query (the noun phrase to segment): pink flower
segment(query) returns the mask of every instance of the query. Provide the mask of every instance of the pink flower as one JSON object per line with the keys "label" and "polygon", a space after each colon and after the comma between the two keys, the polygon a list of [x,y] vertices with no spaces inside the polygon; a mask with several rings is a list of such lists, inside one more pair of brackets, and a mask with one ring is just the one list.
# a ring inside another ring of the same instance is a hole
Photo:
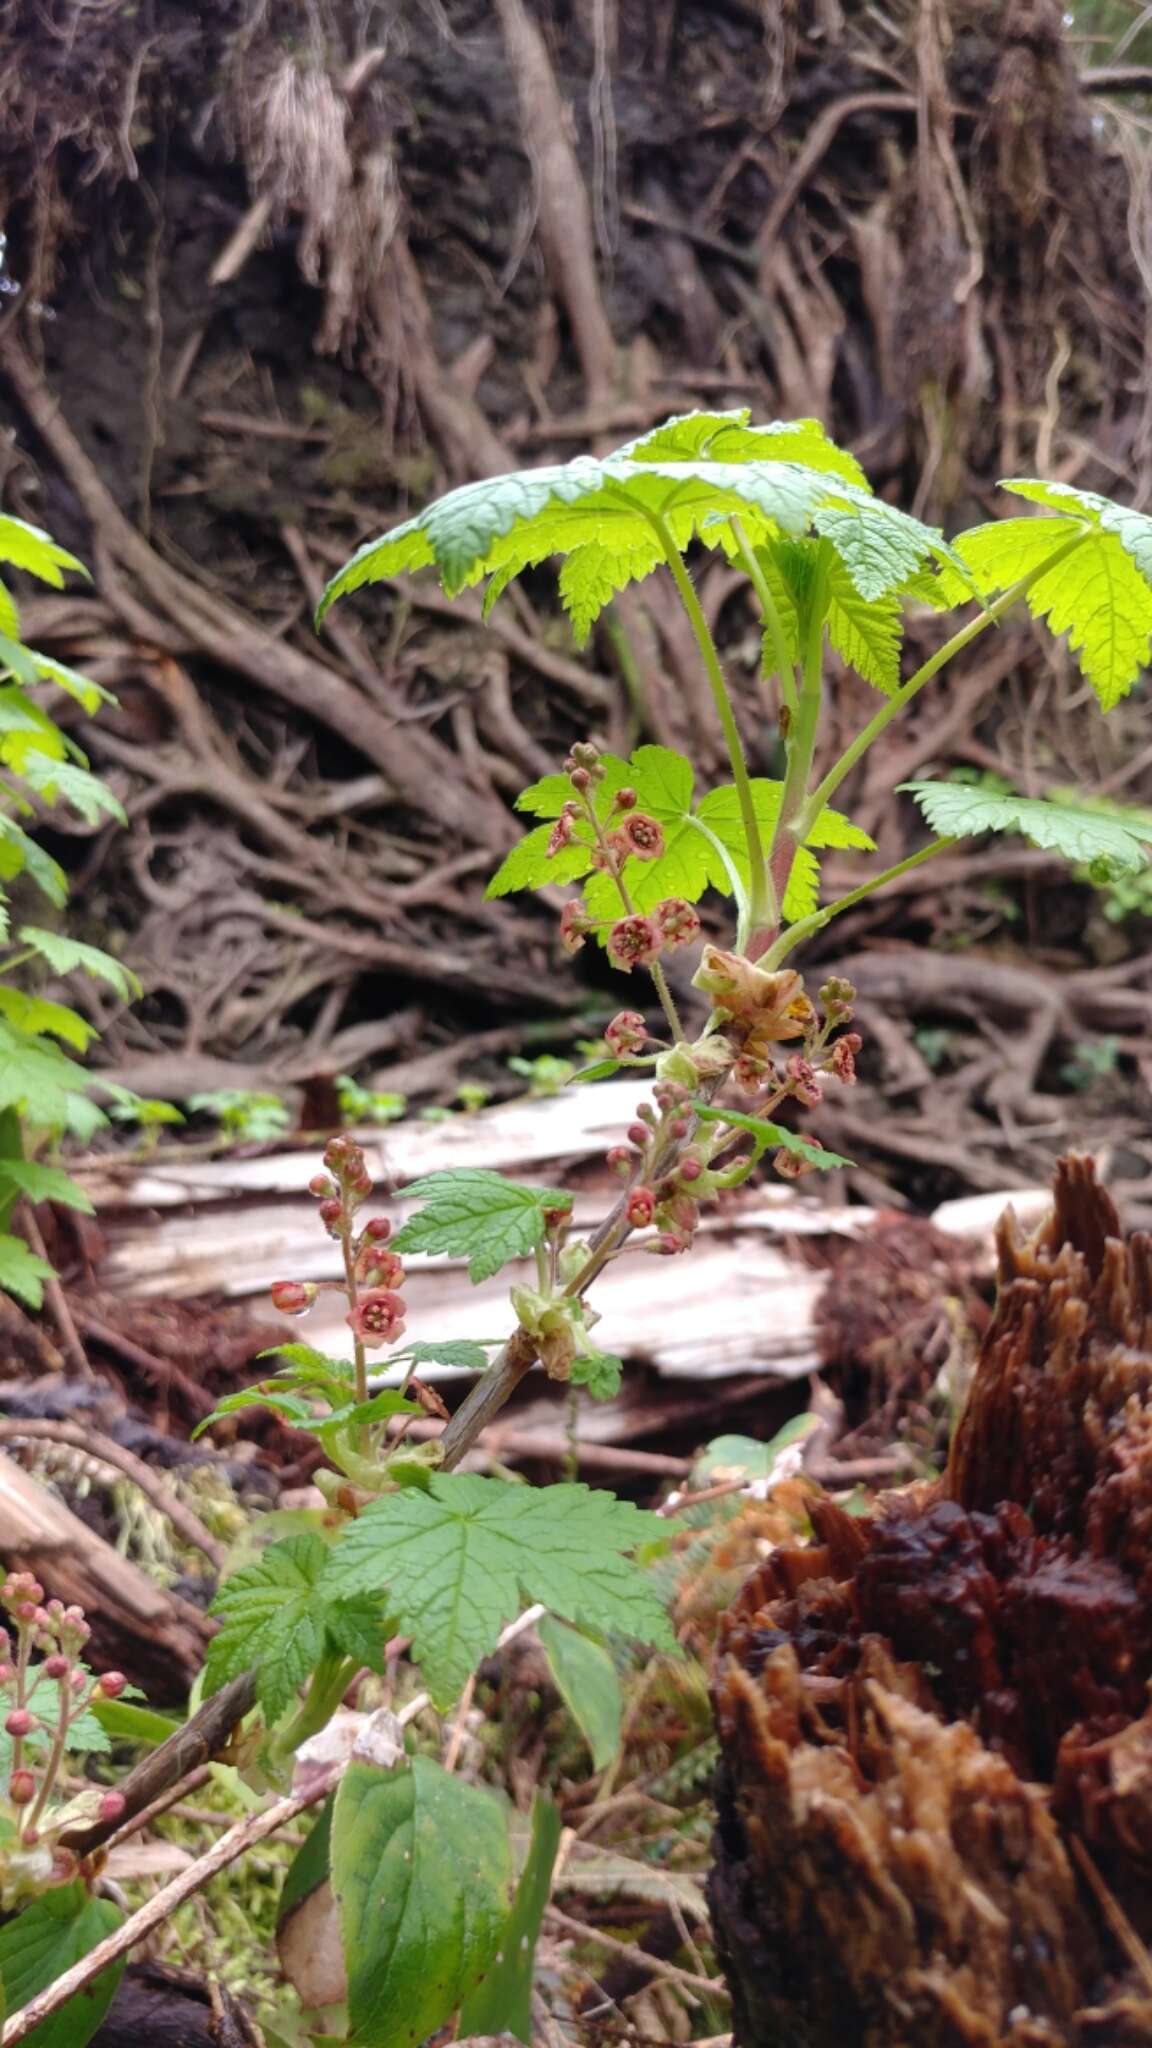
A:
{"label": "pink flower", "polygon": [[575,834],[573,817],[566,810],[555,820],[547,845],[547,857],[553,858],[574,841]]}
{"label": "pink flower", "polygon": [[684,899],[668,898],[657,904],[653,913],[653,919],[666,947],[677,950],[693,942],[699,934],[701,927],[700,918],[695,908]]}
{"label": "pink flower", "polygon": [[404,1286],[405,1272],[402,1260],[396,1253],[376,1245],[369,1245],[363,1247],[357,1256],[355,1264],[356,1279],[371,1290],[394,1290]]}
{"label": "pink flower", "polygon": [[622,918],[613,926],[608,942],[607,950],[610,961],[623,971],[630,972],[634,966],[650,966],[659,956],[662,947],[659,933],[650,919],[637,913]]}
{"label": "pink flower", "polygon": [[832,1071],[845,1086],[853,1086],[856,1081],[855,1057],[862,1047],[862,1039],[858,1033],[847,1033],[835,1042],[832,1048],[831,1057]]}
{"label": "pink flower", "polygon": [[618,1056],[641,1052],[649,1036],[643,1015],[634,1011],[622,1011],[615,1016],[605,1029],[604,1037],[610,1051]]}
{"label": "pink flower", "polygon": [[823,1088],[819,1077],[809,1061],[797,1054],[789,1058],[787,1070],[794,1094],[802,1104],[811,1108],[817,1107],[823,1100]]}
{"label": "pink flower", "polygon": [[643,860],[656,860],[665,853],[665,841],[662,827],[656,819],[640,811],[628,812],[613,837],[623,843],[624,849],[634,857]]}
{"label": "pink flower", "polygon": [[655,1214],[656,1202],[653,1190],[644,1186],[638,1186],[632,1192],[628,1200],[626,1211],[627,1220],[631,1227],[639,1229],[649,1227]]}
{"label": "pink flower", "polygon": [[401,1294],[389,1289],[372,1289],[362,1296],[357,1307],[348,1314],[346,1321],[356,1337],[368,1348],[378,1348],[396,1341],[403,1335],[405,1327],[405,1305]]}
{"label": "pink flower", "polygon": [[560,917],[560,936],[563,950],[570,955],[577,953],[583,946],[587,935],[592,929],[592,922],[581,899],[575,898],[565,904]]}

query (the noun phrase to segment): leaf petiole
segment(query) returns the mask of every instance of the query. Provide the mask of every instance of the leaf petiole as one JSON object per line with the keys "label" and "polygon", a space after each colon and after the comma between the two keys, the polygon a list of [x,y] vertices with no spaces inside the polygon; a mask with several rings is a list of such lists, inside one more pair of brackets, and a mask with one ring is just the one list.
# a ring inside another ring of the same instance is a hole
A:
{"label": "leaf petiole", "polygon": [[940,854],[949,850],[957,843],[954,839],[941,838],[868,880],[841,898],[798,921],[781,934],[758,963],[766,971],[774,971],[794,948],[822,929],[833,919],[888,884]]}

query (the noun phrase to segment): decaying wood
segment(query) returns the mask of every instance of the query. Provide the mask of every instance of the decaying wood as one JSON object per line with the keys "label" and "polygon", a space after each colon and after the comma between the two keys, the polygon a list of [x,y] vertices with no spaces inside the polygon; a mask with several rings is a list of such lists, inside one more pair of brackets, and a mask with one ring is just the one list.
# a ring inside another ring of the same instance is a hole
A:
{"label": "decaying wood", "polygon": [[184,1697],[201,1664],[212,1626],[191,1604],[164,1590],[79,1520],[69,1509],[8,1457],[0,1453],[0,1555],[8,1568],[32,1570],[53,1596],[85,1608],[93,1628],[93,1654],[105,1666],[130,1665],[158,1703]]}
{"label": "decaying wood", "polygon": [[[661,1275],[661,1316],[652,1319],[648,1259],[624,1257],[598,1279],[593,1303],[608,1347],[630,1361],[649,1363],[665,1374],[720,1377],[752,1371],[793,1378],[813,1370],[820,1358],[814,1320],[823,1277],[790,1248],[797,1237],[855,1234],[867,1229],[876,1213],[861,1206],[827,1205],[782,1184],[754,1189],[708,1214],[692,1259],[667,1261]],[[128,1167],[103,1159],[76,1174],[96,1206],[105,1243],[101,1284],[130,1298],[182,1298],[218,1291],[267,1313],[267,1287],[280,1276],[333,1281],[341,1275],[339,1250],[317,1225],[315,1201],[304,1192],[317,1163],[314,1151],[256,1157]],[[614,1081],[547,1100],[514,1102],[434,1127],[414,1122],[359,1134],[378,1182],[380,1203],[396,1221],[407,1211],[388,1191],[423,1173],[470,1165],[510,1171],[522,1182],[550,1184],[576,1173],[575,1222],[588,1229],[609,1209],[619,1190],[602,1166],[604,1154],[634,1113],[635,1083]],[[508,1274],[473,1288],[462,1260],[410,1258],[407,1291],[411,1327],[442,1339],[502,1333],[506,1319]],[[935,1220],[945,1232],[985,1241],[1006,1198],[1034,1215],[1046,1200],[1041,1190],[1025,1190],[943,1205]],[[339,1297],[321,1295],[307,1323],[310,1341],[338,1347],[346,1335]]]}
{"label": "decaying wood", "polygon": [[722,1626],[715,1679],[722,1757],[713,1906],[744,2048],[906,2048],[922,2041],[962,2048],[1142,2048],[1152,2040],[1147,1944],[1152,1928],[1148,1875],[1152,1864],[1152,1565],[1152,1240],[1122,1240],[1117,1214],[1086,1159],[1061,1162],[1053,1214],[1031,1241],[1009,1215],[999,1231],[1000,1294],[943,1481],[883,1497],[873,1517],[852,1520],[826,1500],[813,1504],[814,1545],[777,1551],[746,1584]]}

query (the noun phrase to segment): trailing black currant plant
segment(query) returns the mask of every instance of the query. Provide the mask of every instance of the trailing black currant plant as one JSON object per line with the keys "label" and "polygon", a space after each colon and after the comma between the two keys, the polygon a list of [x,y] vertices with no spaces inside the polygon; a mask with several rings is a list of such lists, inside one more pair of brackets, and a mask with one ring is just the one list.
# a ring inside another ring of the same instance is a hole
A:
{"label": "trailing black currant plant", "polygon": [[[855,1080],[854,988],[836,976],[805,986],[803,946],[841,912],[970,833],[1019,832],[1108,884],[1143,870],[1149,857],[1138,833],[1091,806],[945,782],[908,785],[929,830],[920,849],[894,868],[863,867],[857,887],[822,901],[819,856],[830,847],[869,856],[874,844],[835,804],[845,780],[921,690],[1019,604],[1064,635],[1106,712],[1137,682],[1152,643],[1152,519],[1065,486],[1015,479],[1006,485],[1026,509],[951,539],[874,496],[860,467],[813,420],[757,426],[738,412],[675,418],[615,452],[457,489],[356,554],[329,586],[319,611],[368,583],[433,568],[448,596],[484,583],[486,613],[518,573],[560,556],[560,595],[580,642],[618,589],[658,571],[669,578],[695,638],[729,764],[725,782],[704,788],[692,762],[662,746],[639,745],[625,761],[589,738],[518,799],[530,827],[491,880],[490,893],[563,886],[558,951],[598,944],[632,989],[647,975],[653,999],[631,997],[604,1031],[607,1050],[580,1078],[633,1073],[644,1093],[610,1157],[620,1196],[591,1232],[575,1229],[570,1195],[479,1170],[432,1173],[403,1190],[404,1221],[367,1212],[373,1179],[361,1146],[333,1138],[310,1190],[338,1254],[338,1279],[278,1281],[272,1299],[286,1315],[305,1316],[324,1286],[342,1294],[350,1338],[344,1358],[286,1343],[266,1381],[221,1403],[216,1418],[260,1402],[318,1440],[324,1508],[227,1577],[217,1596],[203,1707],[172,1751],[173,1772],[247,1716],[232,1752],[253,1785],[280,1796],[222,1844],[212,1868],[309,1804],[325,1804],[284,1888],[284,1952],[328,1910],[339,1923],[343,1962],[313,2037],[371,2048],[410,2048],[453,2020],[461,2034],[513,2031],[530,2043],[532,1955],[558,1838],[556,1810],[538,1797],[528,1842],[511,1832],[500,1796],[437,1761],[427,1714],[452,1712],[497,1644],[533,1625],[598,1769],[610,1764],[621,1717],[612,1644],[675,1650],[651,1563],[666,1524],[605,1492],[570,1483],[536,1488],[455,1469],[529,1368],[602,1399],[616,1393],[622,1368],[594,1308],[595,1280],[613,1260],[688,1254],[705,1207],[768,1159],[787,1178],[844,1163],[783,1121]],[[747,577],[762,629],[761,721],[778,736],[784,772],[773,780],[748,769],[756,731],[743,729],[686,557],[717,549]],[[412,1255],[463,1258],[477,1284],[517,1262],[504,1328],[449,1342],[408,1333],[404,1273]],[[425,1689],[361,1717],[351,1758],[326,1745],[330,1717],[384,1661],[389,1638],[407,1643]],[[827,647],[876,691],[876,710],[836,759],[820,767]],[[476,1385],[436,1442],[413,1441],[410,1422],[438,1402],[418,1373],[435,1361],[475,1371]],[[906,674],[902,630],[910,606],[957,616],[933,655]],[[94,1975],[144,1930],[141,1916],[86,1959]],[[711,896],[731,915],[725,943],[704,937],[698,905]],[[130,1813],[157,1789],[156,1761],[123,1785]]]}

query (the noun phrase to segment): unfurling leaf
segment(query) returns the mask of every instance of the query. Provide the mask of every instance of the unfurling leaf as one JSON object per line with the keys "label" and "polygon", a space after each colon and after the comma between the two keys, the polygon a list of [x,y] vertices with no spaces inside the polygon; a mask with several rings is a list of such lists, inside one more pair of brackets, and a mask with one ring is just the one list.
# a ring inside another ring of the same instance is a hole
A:
{"label": "unfurling leaf", "polygon": [[543,1240],[546,1211],[570,1209],[573,1197],[561,1191],[521,1186],[488,1169],[460,1169],[434,1173],[415,1181],[403,1190],[405,1199],[415,1199],[424,1206],[402,1226],[393,1241],[396,1252],[438,1253],[468,1258],[470,1277],[474,1285],[496,1273],[505,1263],[530,1255]]}
{"label": "unfurling leaf", "polygon": [[825,1170],[851,1166],[853,1162],[836,1154],[774,1122],[731,1109],[719,1107],[702,1101],[693,1101],[692,1108],[701,1121],[724,1124],[748,1133],[755,1139],[757,1158],[770,1148],[783,1150],[813,1167]]}
{"label": "unfurling leaf", "polygon": [[471,1475],[433,1474],[427,1491],[404,1490],[370,1503],[344,1532],[330,1556],[324,1587],[333,1595],[370,1592],[383,1598],[398,1630],[414,1637],[414,1650],[435,1705],[448,1707],[524,1602],[538,1601],[569,1621],[666,1647],[675,1646],[665,1612],[644,1573],[627,1556],[636,1546],[667,1532],[659,1520],[608,1494],[575,1484],[529,1489]]}

